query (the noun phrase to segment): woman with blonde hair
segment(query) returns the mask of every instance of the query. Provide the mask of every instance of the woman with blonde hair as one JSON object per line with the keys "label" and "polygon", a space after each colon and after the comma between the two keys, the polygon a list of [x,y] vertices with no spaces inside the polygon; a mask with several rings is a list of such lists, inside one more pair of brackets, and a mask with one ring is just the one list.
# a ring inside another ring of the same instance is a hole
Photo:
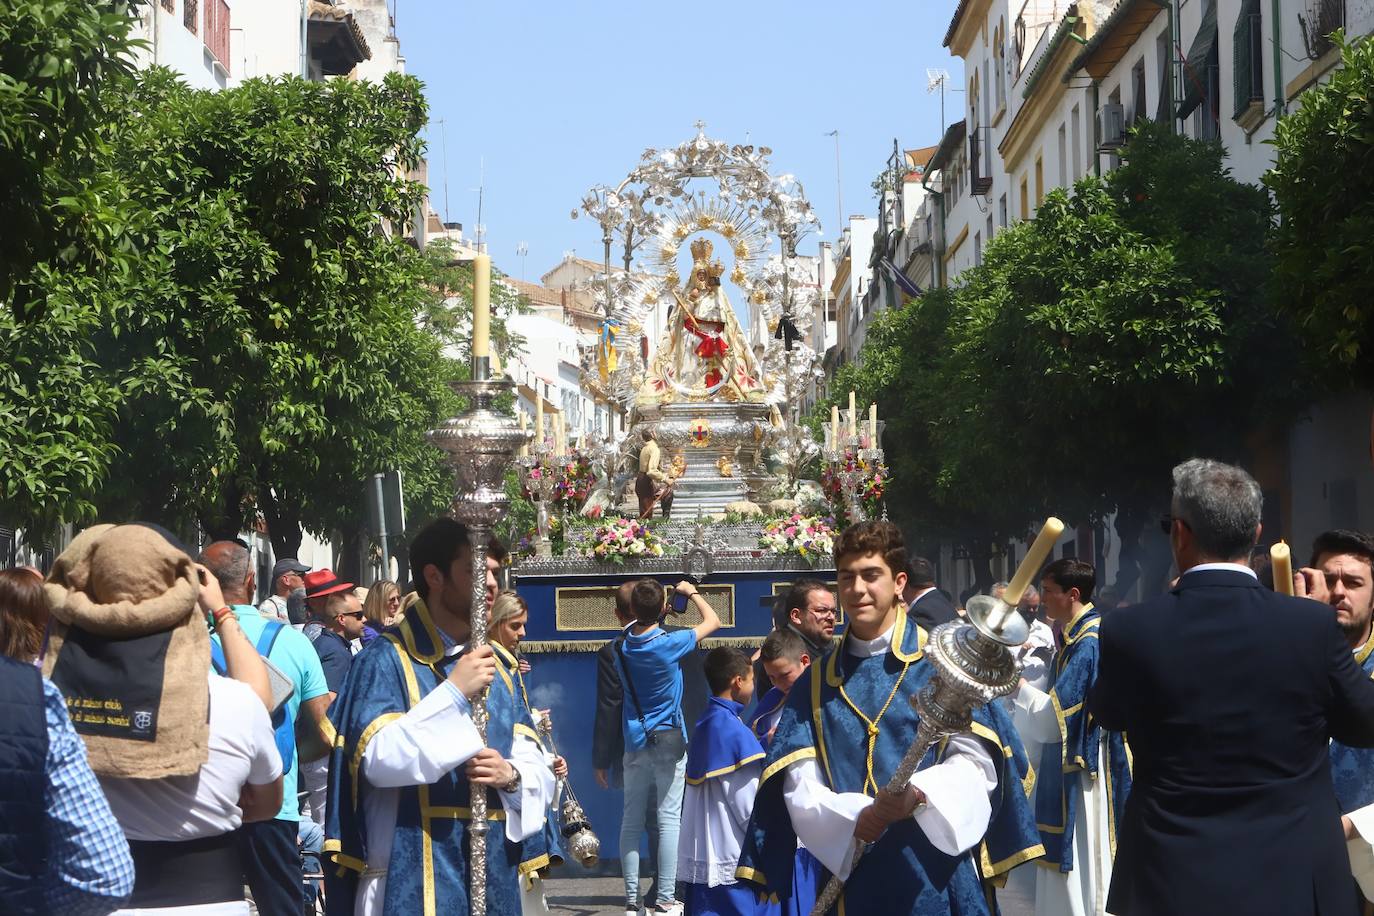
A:
{"label": "woman with blonde hair", "polygon": [[[528,604],[512,589],[498,594],[490,609],[488,628],[488,638],[494,648],[499,667],[514,683],[516,697],[523,702],[532,722],[537,726],[548,711],[534,709],[530,704],[519,659],[516,654],[520,642],[524,637],[528,614]],[[551,865],[562,864],[563,858],[558,838],[558,812],[555,804],[547,812],[543,834],[525,839],[520,867],[523,911],[526,916],[549,913],[543,902],[541,875]],[[567,777],[567,765],[565,759],[552,753],[540,734],[546,757],[556,777],[560,779]]]}
{"label": "woman with blonde hair", "polygon": [[402,615],[402,599],[399,586],[395,582],[388,580],[379,580],[370,587],[362,608],[365,618],[362,641],[365,645],[380,634],[381,630],[398,622]]}

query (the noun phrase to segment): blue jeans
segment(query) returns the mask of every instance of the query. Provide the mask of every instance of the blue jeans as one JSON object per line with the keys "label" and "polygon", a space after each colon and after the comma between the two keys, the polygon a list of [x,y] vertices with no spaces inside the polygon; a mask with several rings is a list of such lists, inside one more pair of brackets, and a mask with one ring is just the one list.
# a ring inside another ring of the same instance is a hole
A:
{"label": "blue jeans", "polygon": [[621,861],[628,909],[636,909],[639,903],[640,837],[644,830],[648,800],[651,788],[657,792],[657,904],[668,904],[674,900],[681,810],[683,796],[686,753],[685,741],[680,731],[658,732],[656,746],[624,753],[624,806],[620,842]]}

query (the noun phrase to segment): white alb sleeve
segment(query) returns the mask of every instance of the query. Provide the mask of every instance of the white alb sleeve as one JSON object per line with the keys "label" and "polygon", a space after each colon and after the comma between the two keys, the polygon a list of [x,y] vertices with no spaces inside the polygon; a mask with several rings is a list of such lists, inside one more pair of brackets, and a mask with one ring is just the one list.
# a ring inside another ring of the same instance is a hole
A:
{"label": "white alb sleeve", "polygon": [[499,792],[499,796],[506,813],[506,836],[512,842],[518,842],[542,830],[548,808],[553,798],[556,782],[541,746],[527,735],[518,733],[514,736],[510,762],[521,775],[520,788],[514,793]]}
{"label": "white alb sleeve", "polygon": [[976,846],[986,832],[991,816],[990,794],[997,788],[997,771],[989,751],[979,739],[969,735],[956,735],[949,739],[945,755],[941,762],[913,774],[909,783],[925,794],[928,804],[914,813],[915,820],[935,847],[948,855],[958,855]]}
{"label": "white alb sleeve", "polygon": [[1374,804],[1350,812],[1346,815],[1350,818],[1358,836],[1346,842],[1353,874],[1365,899],[1374,902]]}
{"label": "white alb sleeve", "polygon": [[847,879],[857,841],[853,835],[859,814],[872,804],[872,800],[861,793],[837,793],[825,786],[821,780],[818,764],[813,757],[792,763],[784,774],[784,800],[794,831],[801,842],[829,871],[843,879]]}
{"label": "white alb sleeve", "polygon": [[382,727],[366,746],[362,761],[362,774],[372,786],[382,788],[428,785],[474,756],[484,746],[471,719],[469,702],[446,680],[399,718]]}
{"label": "white alb sleeve", "polygon": [[1028,683],[1022,686],[1013,697],[1013,722],[1018,732],[1024,740],[1035,741],[1044,744],[1060,742],[1062,738],[1056,713],[1049,694],[1038,689]]}

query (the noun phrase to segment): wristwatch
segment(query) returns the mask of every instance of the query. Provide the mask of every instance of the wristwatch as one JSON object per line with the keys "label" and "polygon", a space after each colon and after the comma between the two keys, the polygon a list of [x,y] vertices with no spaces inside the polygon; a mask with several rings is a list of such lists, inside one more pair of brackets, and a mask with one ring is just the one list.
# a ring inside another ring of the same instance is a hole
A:
{"label": "wristwatch", "polygon": [[514,774],[510,781],[501,787],[501,791],[508,794],[513,794],[519,791],[521,784],[521,775],[519,770],[512,765],[512,769]]}

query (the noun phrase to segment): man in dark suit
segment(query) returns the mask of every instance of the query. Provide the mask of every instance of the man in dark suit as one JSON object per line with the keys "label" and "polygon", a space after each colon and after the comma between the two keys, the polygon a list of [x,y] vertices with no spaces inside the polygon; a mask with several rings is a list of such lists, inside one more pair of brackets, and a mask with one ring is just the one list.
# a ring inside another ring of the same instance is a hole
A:
{"label": "man in dark suit", "polygon": [[1196,458],[1175,468],[1172,507],[1166,525],[1181,578],[1172,592],[1140,605],[1110,612],[1100,625],[1100,675],[1089,697],[1089,708],[1101,728],[1126,732],[1134,759],[1134,783],[1120,830],[1107,910],[1120,916],[1212,916],[1223,913],[1287,916],[1353,916],[1359,911],[1327,755],[1331,738],[1353,746],[1374,746],[1374,683],[1361,673],[1332,615],[1308,602],[1263,589],[1244,561],[1259,535],[1262,498],[1258,484],[1242,469]]}
{"label": "man in dark suit", "polygon": [[926,558],[912,557],[907,564],[907,582],[903,592],[903,598],[907,604],[909,615],[928,631],[941,624],[956,619],[957,612],[949,597],[937,587],[932,564]]}

